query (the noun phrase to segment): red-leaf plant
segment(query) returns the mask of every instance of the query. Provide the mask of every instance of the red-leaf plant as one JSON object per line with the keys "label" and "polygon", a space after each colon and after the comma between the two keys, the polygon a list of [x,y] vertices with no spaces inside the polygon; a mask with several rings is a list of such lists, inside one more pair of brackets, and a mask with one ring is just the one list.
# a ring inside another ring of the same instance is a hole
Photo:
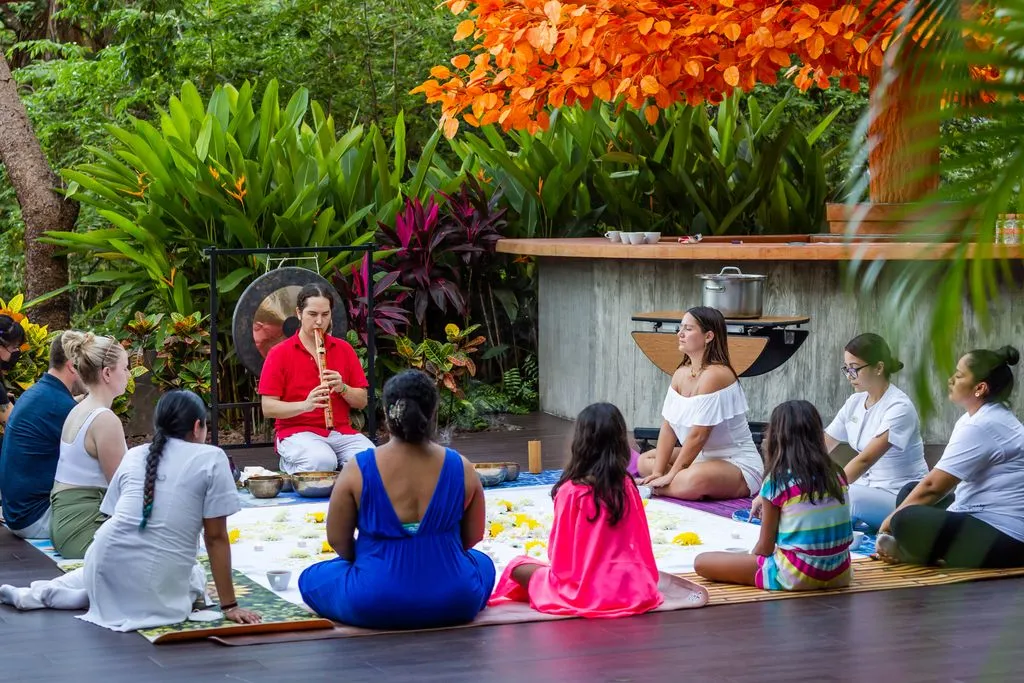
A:
{"label": "red-leaf plant", "polygon": [[[367,343],[368,294],[371,268],[368,259],[364,259],[360,268],[358,264],[353,264],[348,276],[335,269],[334,284],[345,303],[350,328],[358,334],[363,343]],[[384,334],[397,337],[405,334],[410,323],[409,312],[403,304],[410,294],[405,290],[400,291],[392,298],[385,297],[395,285],[400,275],[398,271],[384,273],[374,277],[374,320],[376,329]]]}
{"label": "red-leaf plant", "polygon": [[432,301],[442,316],[447,315],[449,304],[460,315],[465,316],[467,312],[466,301],[459,287],[459,275],[456,269],[444,260],[445,252],[444,246],[448,235],[445,222],[441,220],[440,207],[431,196],[425,207],[418,198],[407,201],[404,210],[397,215],[394,229],[379,222],[378,243],[385,248],[397,250],[389,259],[390,271],[398,274],[397,281],[412,291],[414,316],[421,328],[425,325],[427,310]]}

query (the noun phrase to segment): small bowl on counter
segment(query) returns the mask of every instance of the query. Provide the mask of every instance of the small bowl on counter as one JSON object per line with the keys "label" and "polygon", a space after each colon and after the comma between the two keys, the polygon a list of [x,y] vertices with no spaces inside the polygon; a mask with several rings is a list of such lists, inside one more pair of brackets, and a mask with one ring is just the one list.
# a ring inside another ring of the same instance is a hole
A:
{"label": "small bowl on counter", "polygon": [[311,498],[320,498],[329,497],[339,472],[335,471],[319,471],[315,472],[298,472],[291,475],[295,493],[301,496]]}
{"label": "small bowl on counter", "polygon": [[513,462],[499,463],[506,467],[508,472],[505,481],[509,482],[516,481],[519,477],[521,469],[520,464]]}

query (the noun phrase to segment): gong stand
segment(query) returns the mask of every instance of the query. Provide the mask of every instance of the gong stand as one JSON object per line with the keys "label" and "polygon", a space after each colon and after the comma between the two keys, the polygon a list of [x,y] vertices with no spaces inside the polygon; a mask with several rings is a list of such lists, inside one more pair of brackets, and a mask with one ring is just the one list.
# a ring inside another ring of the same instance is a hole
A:
{"label": "gong stand", "polygon": [[[203,255],[209,260],[211,396],[209,432],[212,445],[218,446],[219,410],[241,409],[246,411],[244,443],[223,446],[224,450],[236,450],[273,446],[273,443],[251,443],[252,409],[261,405],[260,401],[221,403],[218,398],[218,302],[217,281],[219,256],[287,255],[334,254],[345,252],[363,252],[368,259],[376,247],[373,243],[361,245],[349,245],[306,247],[227,248],[207,247]],[[375,347],[373,280],[371,267],[367,299],[367,350],[368,400],[366,411],[369,438],[376,444],[376,425],[374,375]],[[258,378],[262,365],[262,358],[251,339],[246,339],[245,346],[253,347],[238,355],[246,368]],[[243,299],[264,278],[278,274],[288,277],[287,271],[306,271],[308,280],[325,281],[319,274],[307,269],[291,268],[277,268],[257,278],[243,293]],[[343,314],[336,319],[332,314],[332,332],[340,331],[340,336],[344,335],[348,322]],[[238,308],[232,322],[232,339],[239,345],[239,331],[244,320],[238,320]],[[329,286],[337,311],[343,303],[334,286]],[[249,320],[249,335],[253,326]]]}

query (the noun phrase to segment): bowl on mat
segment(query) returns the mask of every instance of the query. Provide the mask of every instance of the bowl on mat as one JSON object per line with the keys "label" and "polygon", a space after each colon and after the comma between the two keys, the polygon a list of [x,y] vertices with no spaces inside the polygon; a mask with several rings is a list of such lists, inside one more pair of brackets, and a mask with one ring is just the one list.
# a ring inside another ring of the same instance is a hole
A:
{"label": "bowl on mat", "polygon": [[276,497],[282,490],[284,483],[284,478],[276,474],[271,476],[254,476],[248,478],[246,484],[250,492],[254,498],[268,499]]}
{"label": "bowl on mat", "polygon": [[508,480],[509,470],[505,463],[478,463],[473,466],[484,487],[496,486]]}
{"label": "bowl on mat", "polygon": [[299,496],[314,498],[329,497],[339,472],[335,471],[321,471],[314,472],[293,473],[291,477],[295,491]]}
{"label": "bowl on mat", "polygon": [[284,482],[283,486],[281,490],[284,493],[293,492],[294,490],[292,480],[290,475],[284,472],[278,472],[277,474],[283,478]]}
{"label": "bowl on mat", "polygon": [[853,531],[853,540],[849,546],[849,550],[853,551],[858,549],[861,545],[865,536],[865,533],[860,531]]}
{"label": "bowl on mat", "polygon": [[518,463],[511,462],[501,463],[500,464],[506,467],[508,472],[505,481],[509,482],[516,481],[519,477],[521,469]]}

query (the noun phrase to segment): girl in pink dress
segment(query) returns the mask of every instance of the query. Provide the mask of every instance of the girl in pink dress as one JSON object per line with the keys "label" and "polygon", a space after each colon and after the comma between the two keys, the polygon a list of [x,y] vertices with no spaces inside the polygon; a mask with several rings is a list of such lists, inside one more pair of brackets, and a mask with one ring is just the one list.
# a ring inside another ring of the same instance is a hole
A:
{"label": "girl in pink dress", "polygon": [[548,548],[550,565],[524,555],[513,559],[499,580],[488,604],[495,605],[508,601],[529,602],[534,609],[544,613],[594,618],[613,618],[644,613],[656,608],[663,602],[646,516],[638,489],[627,472],[630,456],[627,428],[621,412],[608,402],[587,406],[578,416],[571,451],[571,460],[558,483],[553,487],[554,517]]}

